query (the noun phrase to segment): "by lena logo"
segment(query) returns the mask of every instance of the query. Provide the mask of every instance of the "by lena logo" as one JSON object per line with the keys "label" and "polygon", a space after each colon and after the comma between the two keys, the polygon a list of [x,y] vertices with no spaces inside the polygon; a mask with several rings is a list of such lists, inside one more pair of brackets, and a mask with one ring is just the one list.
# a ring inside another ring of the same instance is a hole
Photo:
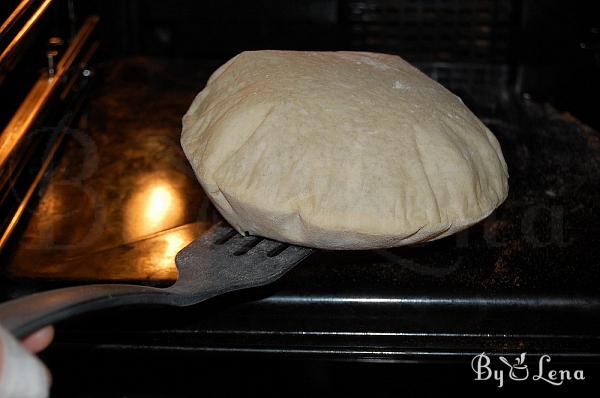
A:
{"label": "by lena logo", "polygon": [[511,365],[507,359],[503,356],[499,357],[500,361],[509,367],[509,378],[512,380],[519,381],[526,380],[529,375],[529,371],[527,366],[525,362],[526,353],[522,353],[520,356],[515,359],[515,364]]}
{"label": "by lena logo", "polygon": [[492,380],[496,381],[499,388],[503,387],[507,379],[518,382],[528,380],[531,376],[531,380],[536,381],[541,381],[555,386],[559,386],[568,381],[581,381],[586,379],[583,370],[578,370],[556,369],[550,368],[551,359],[549,355],[542,355],[537,362],[537,367],[536,372],[531,375],[527,364],[526,363],[526,353],[522,353],[511,362],[506,357],[502,356],[498,358],[500,363],[497,369],[493,367],[491,358],[485,353],[481,353],[473,358],[471,362],[471,367],[476,376],[474,380],[479,381]]}

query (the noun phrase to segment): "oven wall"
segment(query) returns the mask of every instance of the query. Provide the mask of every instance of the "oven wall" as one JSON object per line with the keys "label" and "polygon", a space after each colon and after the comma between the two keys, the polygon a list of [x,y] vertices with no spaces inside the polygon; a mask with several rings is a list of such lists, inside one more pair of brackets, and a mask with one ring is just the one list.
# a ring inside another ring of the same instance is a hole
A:
{"label": "oven wall", "polygon": [[597,2],[576,2],[565,0],[548,0],[543,2],[528,0],[325,0],[185,1],[116,0],[98,1],[76,1],[76,8],[81,15],[92,12],[102,15],[105,40],[103,44],[106,53],[112,56],[133,55],[147,55],[163,57],[226,59],[243,50],[258,49],[366,50],[396,53],[415,63],[440,63],[490,65],[506,65],[509,73],[500,82],[520,93],[526,93],[539,101],[548,101],[561,109],[573,113],[598,128],[600,121],[591,99],[600,88],[600,7]]}

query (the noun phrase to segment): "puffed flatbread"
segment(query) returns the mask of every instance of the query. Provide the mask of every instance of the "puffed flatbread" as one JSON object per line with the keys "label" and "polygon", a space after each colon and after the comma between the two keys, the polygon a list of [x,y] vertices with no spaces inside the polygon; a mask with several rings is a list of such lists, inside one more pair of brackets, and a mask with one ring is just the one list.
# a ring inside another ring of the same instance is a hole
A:
{"label": "puffed flatbread", "polygon": [[195,99],[183,119],[182,146],[202,186],[219,211],[237,231],[301,245],[329,249],[367,249],[391,247],[438,239],[470,226],[489,215],[506,198],[508,190],[507,168],[498,142],[492,133],[456,96],[397,56],[359,52],[252,51],[239,54],[218,69]]}

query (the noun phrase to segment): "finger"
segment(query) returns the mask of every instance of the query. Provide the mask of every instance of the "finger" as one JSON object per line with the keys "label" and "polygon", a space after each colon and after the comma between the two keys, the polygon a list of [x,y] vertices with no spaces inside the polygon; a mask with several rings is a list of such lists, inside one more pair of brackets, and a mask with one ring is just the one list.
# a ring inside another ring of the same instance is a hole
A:
{"label": "finger", "polygon": [[0,397],[5,398],[44,398],[48,396],[50,382],[48,370],[39,359],[28,351],[9,333],[0,327],[0,361],[2,368],[0,374]]}
{"label": "finger", "polygon": [[30,352],[37,353],[43,350],[50,344],[53,339],[54,335],[54,329],[52,326],[48,326],[29,335],[22,339],[22,345],[30,351]]}

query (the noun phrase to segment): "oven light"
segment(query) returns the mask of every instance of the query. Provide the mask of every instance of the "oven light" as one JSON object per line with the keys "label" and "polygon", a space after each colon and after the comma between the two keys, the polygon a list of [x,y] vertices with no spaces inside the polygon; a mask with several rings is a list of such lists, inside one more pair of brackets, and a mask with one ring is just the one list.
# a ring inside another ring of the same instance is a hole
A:
{"label": "oven light", "polygon": [[135,241],[165,230],[182,225],[185,214],[185,204],[182,194],[173,183],[163,176],[151,175],[138,182],[133,193],[126,202],[123,224],[123,237],[125,241]]}
{"label": "oven light", "polygon": [[173,205],[173,197],[169,188],[163,185],[158,185],[152,189],[149,195],[145,212],[145,218],[151,225],[160,224],[165,219]]}

